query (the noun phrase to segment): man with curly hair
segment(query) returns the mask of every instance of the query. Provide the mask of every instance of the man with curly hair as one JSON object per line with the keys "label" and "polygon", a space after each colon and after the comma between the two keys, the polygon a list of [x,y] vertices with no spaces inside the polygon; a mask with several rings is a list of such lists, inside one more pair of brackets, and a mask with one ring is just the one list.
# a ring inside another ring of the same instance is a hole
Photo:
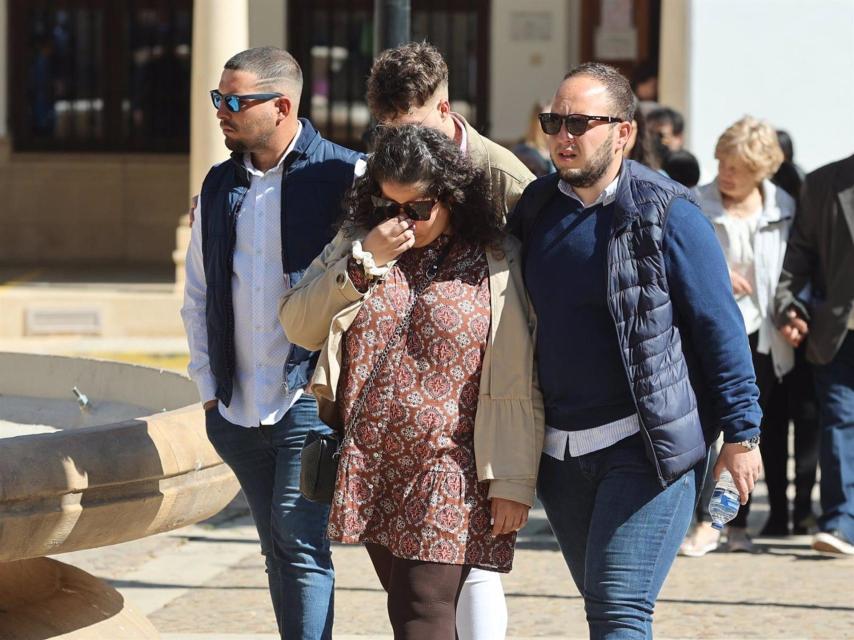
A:
{"label": "man with curly hair", "polygon": [[380,52],[374,62],[367,83],[367,102],[373,116],[379,123],[387,125],[416,124],[437,129],[455,141],[476,166],[484,170],[489,180],[493,200],[503,217],[514,207],[525,187],[534,179],[533,175],[512,152],[482,135],[460,114],[452,111],[449,99],[449,73],[447,65],[438,49],[426,42],[414,42]]}
{"label": "man with curly hair", "polygon": [[[452,111],[449,99],[448,67],[440,52],[428,42],[412,42],[382,52],[376,57],[367,82],[367,103],[374,118],[383,125],[415,124],[436,129],[455,141],[476,167],[481,168],[487,176],[494,208],[503,221],[515,206],[525,187],[536,178],[513,153],[482,135],[459,114]],[[502,586],[498,574],[475,569],[470,573],[460,596],[457,614],[458,633],[461,640],[489,639],[503,636],[506,626],[506,611]]]}

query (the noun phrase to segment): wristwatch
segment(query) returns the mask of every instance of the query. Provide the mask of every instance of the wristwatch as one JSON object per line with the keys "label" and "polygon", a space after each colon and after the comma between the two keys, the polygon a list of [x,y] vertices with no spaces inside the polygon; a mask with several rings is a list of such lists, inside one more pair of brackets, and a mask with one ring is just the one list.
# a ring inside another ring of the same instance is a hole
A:
{"label": "wristwatch", "polygon": [[743,446],[746,450],[751,451],[755,449],[759,446],[761,436],[757,435],[749,439],[735,443]]}

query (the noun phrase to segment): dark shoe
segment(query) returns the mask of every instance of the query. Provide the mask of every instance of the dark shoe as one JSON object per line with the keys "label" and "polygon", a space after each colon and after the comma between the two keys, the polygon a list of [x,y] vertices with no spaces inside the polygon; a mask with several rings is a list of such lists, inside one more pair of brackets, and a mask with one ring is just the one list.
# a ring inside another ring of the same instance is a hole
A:
{"label": "dark shoe", "polygon": [[760,537],[785,537],[789,535],[789,531],[788,524],[784,521],[782,522],[769,519],[761,530],[759,534]]}
{"label": "dark shoe", "polygon": [[815,535],[813,539],[812,546],[814,550],[831,553],[850,555],[854,555],[854,544],[847,540],[843,533],[839,530],[831,532],[820,532]]}
{"label": "dark shoe", "polygon": [[817,529],[817,522],[815,516],[809,513],[806,517],[795,519],[792,529],[792,535],[806,535]]}

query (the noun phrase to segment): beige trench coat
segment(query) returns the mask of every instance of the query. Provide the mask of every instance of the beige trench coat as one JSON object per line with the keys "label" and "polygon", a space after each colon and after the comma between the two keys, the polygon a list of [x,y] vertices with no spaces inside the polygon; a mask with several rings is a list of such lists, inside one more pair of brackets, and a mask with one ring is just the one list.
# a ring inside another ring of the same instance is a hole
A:
{"label": "beige trench coat", "polygon": [[[503,241],[503,250],[487,250],[489,270],[491,307],[491,326],[484,357],[474,431],[474,443],[477,472],[480,481],[490,481],[489,495],[532,505],[544,434],[544,417],[542,397],[538,386],[534,358],[535,317],[523,285],[519,241],[509,237]],[[280,301],[279,317],[289,341],[308,349],[321,351],[309,390],[317,399],[321,419],[328,424],[340,427],[335,395],[337,390],[342,358],[342,337],[373,290],[363,294],[356,289],[349,277],[347,267],[353,238],[347,239],[340,232],[313,262],[297,285],[287,291]]]}

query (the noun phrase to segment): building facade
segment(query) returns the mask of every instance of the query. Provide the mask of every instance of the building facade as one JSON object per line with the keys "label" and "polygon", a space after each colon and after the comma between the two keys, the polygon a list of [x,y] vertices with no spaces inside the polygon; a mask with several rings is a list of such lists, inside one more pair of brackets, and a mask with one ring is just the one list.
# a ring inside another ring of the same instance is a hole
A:
{"label": "building facade", "polygon": [[[357,148],[369,123],[363,85],[373,57],[373,0],[20,0],[0,0],[0,224],[0,264],[167,264],[180,256],[183,235],[179,220],[208,167],[227,156],[207,95],[228,56],[245,47],[267,44],[288,47],[302,64],[306,80],[300,108],[328,137]],[[413,39],[428,39],[442,50],[450,65],[452,105],[492,138],[510,144],[523,136],[535,101],[548,99],[568,67],[592,59],[613,63],[627,73],[645,61],[659,66],[659,100],[684,112],[688,146],[699,157],[706,180],[714,176],[713,143],[726,126],[747,112],[766,119],[793,135],[798,162],[808,170],[851,153],[854,148],[854,122],[849,116],[854,95],[854,2],[845,0],[675,0],[412,0]]]}

